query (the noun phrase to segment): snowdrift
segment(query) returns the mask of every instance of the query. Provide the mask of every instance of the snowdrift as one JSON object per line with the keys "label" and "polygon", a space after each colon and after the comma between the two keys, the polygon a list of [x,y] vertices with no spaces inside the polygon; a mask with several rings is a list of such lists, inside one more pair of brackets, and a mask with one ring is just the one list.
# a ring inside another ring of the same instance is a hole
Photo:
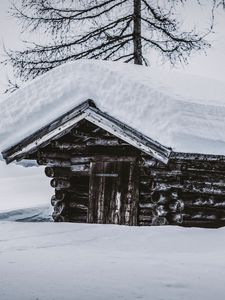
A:
{"label": "snowdrift", "polygon": [[[51,188],[49,184],[49,180],[44,175],[43,177],[44,171],[43,167],[36,167],[24,168],[21,166],[14,164],[6,165],[4,162],[0,161],[0,219],[5,219],[1,212],[9,212],[12,210],[21,209],[19,210],[34,207],[38,210],[43,211],[41,207],[46,206],[50,206],[49,200],[52,194]],[[22,218],[31,217],[40,213],[34,213],[30,211],[15,211],[15,213],[8,215],[8,217],[12,216],[12,220],[16,220],[20,219],[22,212],[23,214]]]}
{"label": "snowdrift", "polygon": [[94,100],[98,108],[164,145],[170,147],[175,151],[215,154],[225,154],[225,87],[223,82],[188,75],[172,71],[164,71],[156,69],[120,63],[91,60],[80,60],[75,62],[63,65],[39,77],[8,97],[1,100],[0,105],[0,151],[13,145],[79,104],[88,99]]}

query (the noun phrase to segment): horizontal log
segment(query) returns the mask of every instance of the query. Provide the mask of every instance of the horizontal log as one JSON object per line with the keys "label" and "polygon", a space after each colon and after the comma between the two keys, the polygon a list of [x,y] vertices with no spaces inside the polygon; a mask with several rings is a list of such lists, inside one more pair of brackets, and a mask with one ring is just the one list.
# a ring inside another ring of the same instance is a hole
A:
{"label": "horizontal log", "polygon": [[180,188],[185,189],[189,188],[189,189],[193,186],[198,188],[207,189],[211,188],[216,189],[218,188],[225,191],[225,183],[224,174],[219,174],[219,176],[215,176],[212,174],[213,175],[200,177],[196,175],[191,177],[185,176],[187,177],[174,175],[174,177],[171,177],[166,175],[162,177],[161,178],[159,174],[155,177],[152,177],[152,176],[147,179],[141,179],[140,184],[140,188],[144,190],[155,190],[153,189],[159,190],[159,186],[164,186],[170,188],[174,187],[175,188]]}
{"label": "horizontal log", "polygon": [[76,138],[79,138],[84,139],[93,138],[106,137],[110,136],[108,132],[105,131],[98,127],[94,130],[88,130],[88,131],[76,129],[72,129],[70,133],[72,133],[70,134]]}
{"label": "horizontal log", "polygon": [[196,201],[197,200],[191,201],[191,200],[189,201],[184,201],[184,207],[186,208],[190,208],[197,209],[195,208],[212,209],[225,210],[225,202],[215,202],[210,200]]}
{"label": "horizontal log", "polygon": [[41,165],[46,165],[50,167],[71,167],[72,165],[72,164],[71,160],[65,160],[58,158],[59,159],[55,158],[38,158],[37,161],[38,164]]}
{"label": "horizontal log", "polygon": [[225,163],[220,161],[212,161],[214,162],[207,161],[205,162],[189,161],[182,165],[182,171],[192,171],[205,172],[207,171],[211,173],[212,172],[225,172]]}
{"label": "horizontal log", "polygon": [[209,209],[201,208],[197,209],[195,208],[193,209],[189,208],[185,208],[183,215],[185,219],[189,219],[208,220],[225,220],[225,211],[221,209]]}
{"label": "horizontal log", "polygon": [[170,188],[177,189],[177,191],[181,190],[184,192],[193,192],[203,194],[221,195],[225,195],[225,188],[221,188],[216,186],[204,186],[204,184],[202,184],[191,182],[193,183],[181,184],[172,184],[166,183],[168,184],[162,183],[157,183],[155,189],[155,191],[167,191],[172,189]]}
{"label": "horizontal log", "polygon": [[169,189],[165,191],[164,190],[160,191],[144,192],[143,191],[142,189],[140,192],[140,202],[143,203],[165,204],[170,202],[173,201],[181,199],[182,200],[181,194],[179,190],[177,190],[177,191],[172,188]]}
{"label": "horizontal log", "polygon": [[156,205],[157,204],[151,203],[147,203],[139,202],[139,206],[140,210],[143,209],[147,208],[150,209],[155,209]]}
{"label": "horizontal log", "polygon": [[61,201],[65,200],[65,199],[67,195],[67,193],[61,190],[56,190],[55,193],[55,199],[59,201]]}
{"label": "horizontal log", "polygon": [[152,224],[153,226],[157,226],[168,225],[168,222],[166,218],[164,217],[157,216],[156,218],[155,216],[152,220]]}
{"label": "horizontal log", "polygon": [[154,212],[154,208],[145,207],[144,209],[143,207],[139,209],[139,216],[149,216],[153,217],[155,216]]}
{"label": "horizontal log", "polygon": [[90,171],[90,165],[88,164],[80,164],[78,165],[74,165],[70,167],[66,168],[67,167],[46,167],[45,169],[45,173],[47,177],[64,177],[81,176],[88,176]]}
{"label": "horizontal log", "polygon": [[225,204],[225,195],[217,194],[208,194],[206,193],[202,194],[190,192],[182,192],[181,198],[183,199],[184,203],[186,203],[188,205],[205,206],[217,206],[222,208]]}
{"label": "horizontal log", "polygon": [[37,155],[38,159],[42,159],[46,158],[53,159],[61,159],[70,160],[71,158],[71,153],[68,152],[68,153],[60,151],[53,151],[53,149],[47,150],[42,149],[37,152]]}
{"label": "horizontal log", "polygon": [[71,217],[75,217],[84,216],[87,218],[87,209],[80,208],[76,207],[66,206],[68,207],[67,216],[71,218]]}
{"label": "horizontal log", "polygon": [[40,164],[47,164],[52,165],[50,164],[57,166],[57,164],[60,166],[65,163],[66,164],[71,164],[69,165],[77,164],[81,164],[100,161],[115,162],[115,161],[120,162],[126,161],[131,162],[135,160],[137,156],[120,155],[116,155],[113,153],[110,155],[76,155],[72,153],[58,152],[39,152],[39,154],[38,159]]}
{"label": "horizontal log", "polygon": [[87,146],[86,145],[85,143],[78,143],[80,144],[76,143],[62,143],[58,141],[53,141],[52,140],[51,145],[53,149],[66,150],[76,150],[81,151],[85,150]]}
{"label": "horizontal log", "polygon": [[55,196],[56,200],[61,201],[69,202],[74,201],[79,202],[77,201],[84,203],[82,202],[88,201],[88,193],[80,191],[72,192],[73,193],[63,190],[55,190]]}
{"label": "horizontal log", "polygon": [[50,183],[50,184],[53,188],[57,188],[66,189],[71,187],[71,185],[70,181],[65,179],[59,178],[53,178]]}
{"label": "horizontal log", "polygon": [[[96,146],[92,146],[82,145],[75,147],[77,148],[69,147],[69,146],[64,149],[62,148],[54,148],[48,149],[47,153],[43,150],[39,152],[38,156],[44,157],[45,156],[55,158],[53,157],[64,157],[65,159],[69,157],[76,156],[108,155],[110,156],[114,155],[119,156],[128,156],[139,155],[141,151],[129,145],[119,144],[121,145],[115,146],[110,146],[112,145],[104,146],[100,145]],[[58,154],[55,156],[54,152]]]}
{"label": "horizontal log", "polygon": [[138,219],[139,217],[139,222],[144,222],[142,221],[147,222],[153,223],[152,222],[153,216],[149,215],[139,215]]}
{"label": "horizontal log", "polygon": [[99,138],[97,139],[90,139],[86,141],[88,142],[85,142],[87,146],[114,146],[129,145],[129,144],[119,139],[114,138],[102,139],[104,138]]}
{"label": "horizontal log", "polygon": [[85,204],[87,205],[83,204],[73,201],[67,203],[68,207],[73,208],[75,208],[83,210],[87,212],[88,208],[88,203]]}
{"label": "horizontal log", "polygon": [[166,216],[166,217],[169,224],[181,224],[183,221],[184,220],[183,213],[179,213],[175,214],[171,213]]}
{"label": "horizontal log", "polygon": [[66,193],[72,196],[69,197],[73,197],[75,199],[76,197],[81,198],[86,198],[84,199],[88,198],[89,194],[89,190],[85,187],[86,188],[80,188],[78,185],[78,187],[64,188],[55,188],[55,191],[61,191]]}
{"label": "horizontal log", "polygon": [[152,199],[151,194],[140,194],[139,197],[139,202],[143,204],[147,203],[148,204],[149,203],[154,204],[154,200],[153,202]]}
{"label": "horizontal log", "polygon": [[86,223],[87,221],[87,217],[85,215],[73,216],[57,214],[58,213],[53,212],[52,216],[54,221],[57,222],[65,222],[82,223]]}
{"label": "horizontal log", "polygon": [[225,221],[218,221],[202,220],[183,220],[182,224],[181,225],[185,227],[193,227],[210,228],[217,228],[225,226]]}
{"label": "horizontal log", "polygon": [[138,226],[152,226],[152,221],[139,221]]}
{"label": "horizontal log", "polygon": [[218,162],[225,163],[225,156],[223,155],[216,155],[206,154],[192,153],[188,153],[172,152],[170,156],[170,160],[173,161],[179,161],[183,163],[184,163],[187,161],[193,161],[208,162],[206,161],[214,162],[214,161]]}

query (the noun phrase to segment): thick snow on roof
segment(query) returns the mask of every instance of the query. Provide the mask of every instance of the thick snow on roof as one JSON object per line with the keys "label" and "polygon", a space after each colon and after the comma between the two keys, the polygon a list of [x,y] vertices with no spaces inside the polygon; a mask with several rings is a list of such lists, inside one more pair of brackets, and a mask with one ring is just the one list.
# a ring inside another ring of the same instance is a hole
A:
{"label": "thick snow on roof", "polygon": [[7,98],[3,98],[0,102],[0,150],[10,147],[69,110],[88,99],[94,100],[98,108],[166,146],[172,147],[174,151],[219,154],[225,154],[225,83],[172,71],[167,71],[128,64],[93,60],[80,60],[60,66],[34,80]]}

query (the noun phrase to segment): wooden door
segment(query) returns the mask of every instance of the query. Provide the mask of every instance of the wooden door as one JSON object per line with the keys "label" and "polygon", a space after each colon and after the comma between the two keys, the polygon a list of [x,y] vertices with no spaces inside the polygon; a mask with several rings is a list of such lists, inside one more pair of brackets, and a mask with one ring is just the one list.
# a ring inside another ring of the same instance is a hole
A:
{"label": "wooden door", "polygon": [[131,161],[100,161],[91,163],[91,167],[89,189],[89,198],[88,221],[90,223],[119,224],[132,225],[137,225],[137,212],[139,195],[138,178],[138,174],[136,169],[135,160]]}

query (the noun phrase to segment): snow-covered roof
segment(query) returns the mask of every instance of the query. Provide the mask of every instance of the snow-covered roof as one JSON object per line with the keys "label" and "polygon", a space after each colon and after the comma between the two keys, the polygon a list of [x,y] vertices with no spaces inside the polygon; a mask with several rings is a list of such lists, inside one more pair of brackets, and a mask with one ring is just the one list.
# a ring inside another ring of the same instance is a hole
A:
{"label": "snow-covered roof", "polygon": [[168,147],[172,147],[174,151],[216,154],[225,154],[225,83],[172,71],[164,71],[157,69],[127,64],[94,60],[80,60],[60,66],[32,81],[16,92],[0,101],[0,152],[14,145],[60,116],[88,99],[93,99],[98,108],[149,137]]}

